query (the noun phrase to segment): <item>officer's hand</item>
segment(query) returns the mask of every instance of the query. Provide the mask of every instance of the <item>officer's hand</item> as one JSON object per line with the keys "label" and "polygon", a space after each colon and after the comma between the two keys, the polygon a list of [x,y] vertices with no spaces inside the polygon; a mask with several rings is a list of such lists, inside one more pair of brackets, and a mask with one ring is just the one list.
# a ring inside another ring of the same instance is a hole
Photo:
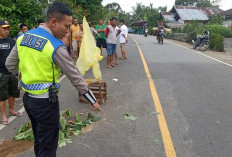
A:
{"label": "officer's hand", "polygon": [[93,108],[91,108],[95,111],[103,111],[100,107],[100,106],[97,101],[94,105],[93,103]]}

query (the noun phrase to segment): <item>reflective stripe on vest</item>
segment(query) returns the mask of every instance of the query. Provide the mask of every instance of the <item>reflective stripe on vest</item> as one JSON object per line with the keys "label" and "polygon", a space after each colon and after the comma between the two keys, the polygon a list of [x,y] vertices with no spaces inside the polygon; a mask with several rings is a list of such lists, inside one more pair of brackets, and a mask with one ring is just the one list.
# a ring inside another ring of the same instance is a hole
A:
{"label": "reflective stripe on vest", "polygon": [[[48,88],[53,84],[51,83],[45,83],[33,84],[27,85],[22,82],[22,87],[27,90],[43,90]],[[60,87],[59,83],[55,83],[56,88],[59,89],[60,89]]]}

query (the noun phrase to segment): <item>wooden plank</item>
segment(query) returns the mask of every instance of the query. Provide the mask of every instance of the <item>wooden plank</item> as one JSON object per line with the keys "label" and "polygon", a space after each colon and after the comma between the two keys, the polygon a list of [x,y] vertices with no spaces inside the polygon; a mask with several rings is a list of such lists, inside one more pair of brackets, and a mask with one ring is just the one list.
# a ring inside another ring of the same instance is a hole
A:
{"label": "wooden plank", "polygon": [[[89,85],[89,88],[93,93],[97,100],[97,102],[102,103],[104,103],[107,99],[107,87],[106,89],[107,85],[106,82],[93,82],[95,83],[91,83],[87,84]],[[79,97],[79,102],[82,103],[88,103],[88,102],[87,99],[86,101],[84,97],[80,96]]]}

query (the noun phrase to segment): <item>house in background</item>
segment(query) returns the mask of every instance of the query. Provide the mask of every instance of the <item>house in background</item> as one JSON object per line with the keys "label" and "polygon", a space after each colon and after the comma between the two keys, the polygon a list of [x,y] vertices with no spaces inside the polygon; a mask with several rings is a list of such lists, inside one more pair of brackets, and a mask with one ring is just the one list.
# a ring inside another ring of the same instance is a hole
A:
{"label": "house in background", "polygon": [[161,12],[161,17],[163,17],[166,25],[172,28],[175,27],[183,27],[184,25],[189,23],[193,21],[199,21],[197,22],[207,23],[208,20],[213,16],[221,12],[222,10],[218,8],[204,8],[200,7],[182,6],[173,6],[173,8],[168,12]]}
{"label": "house in background", "polygon": [[223,23],[224,26],[229,27],[232,29],[232,9],[227,10],[220,13],[220,15],[222,15],[225,19],[225,21]]}
{"label": "house in background", "polygon": [[176,16],[170,12],[162,12],[160,13],[161,17],[162,18],[163,18],[165,22],[165,26],[166,25],[170,28],[183,28],[184,26],[184,25],[183,21],[179,20],[178,21],[174,19],[176,18],[173,18]]}

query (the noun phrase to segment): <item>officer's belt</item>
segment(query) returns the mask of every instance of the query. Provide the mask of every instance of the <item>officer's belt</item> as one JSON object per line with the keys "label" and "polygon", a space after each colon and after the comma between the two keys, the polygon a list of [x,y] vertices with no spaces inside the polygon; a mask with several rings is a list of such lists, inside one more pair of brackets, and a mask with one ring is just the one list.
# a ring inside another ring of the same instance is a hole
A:
{"label": "officer's belt", "polygon": [[28,96],[35,98],[49,98],[49,92],[48,91],[45,93],[40,95],[36,95],[28,93]]}

